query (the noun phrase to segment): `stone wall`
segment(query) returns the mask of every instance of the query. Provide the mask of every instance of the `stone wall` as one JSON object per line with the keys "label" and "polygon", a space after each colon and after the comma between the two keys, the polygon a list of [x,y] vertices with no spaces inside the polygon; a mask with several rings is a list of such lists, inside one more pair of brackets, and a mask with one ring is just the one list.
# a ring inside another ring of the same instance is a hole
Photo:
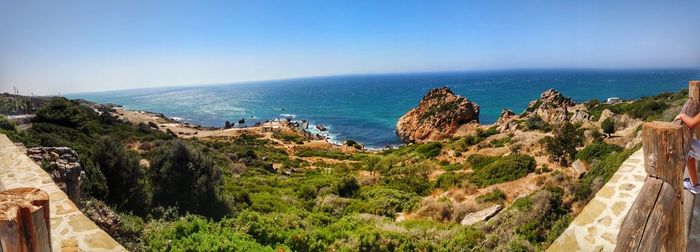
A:
{"label": "stone wall", "polygon": [[50,202],[51,235],[52,249],[56,251],[126,251],[123,247],[82,213],[61,189],[55,184],[50,176],[4,135],[0,133],[0,189],[9,189],[21,187],[36,187],[48,193]]}
{"label": "stone wall", "polygon": [[61,190],[65,192],[68,196],[76,205],[80,205],[81,199],[81,184],[84,179],[85,175],[82,169],[78,155],[75,151],[67,147],[35,147],[27,150],[27,156],[41,166],[46,171]]}
{"label": "stone wall", "polygon": [[643,153],[641,149],[628,158],[606,184],[599,190],[595,196],[562,234],[546,251],[568,252],[575,251],[613,251],[617,241],[617,235],[624,219],[638,195],[643,185],[647,175],[644,169],[643,160]]}

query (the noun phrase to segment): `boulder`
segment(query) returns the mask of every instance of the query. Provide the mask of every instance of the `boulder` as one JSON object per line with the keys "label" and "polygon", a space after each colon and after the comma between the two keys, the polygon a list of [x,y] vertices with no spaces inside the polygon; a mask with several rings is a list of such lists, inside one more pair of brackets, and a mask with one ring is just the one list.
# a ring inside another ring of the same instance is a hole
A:
{"label": "boulder", "polygon": [[588,169],[588,165],[586,162],[582,161],[579,159],[578,159],[572,164],[572,168],[575,174],[576,178],[580,179],[581,178],[584,176]]}
{"label": "boulder", "polygon": [[494,206],[481,210],[477,212],[467,214],[462,220],[460,223],[463,225],[471,225],[482,221],[486,221],[494,216],[503,209],[502,205],[494,205]]}
{"label": "boulder", "polygon": [[516,130],[518,125],[514,120],[518,117],[515,113],[508,109],[503,109],[496,123],[497,129],[500,132],[512,132]]}
{"label": "boulder", "polygon": [[576,105],[571,98],[563,96],[561,93],[553,89],[549,89],[544,92],[541,95],[538,99],[530,102],[527,109],[524,113],[531,117],[536,115],[540,117],[546,122],[552,124],[559,124],[569,120],[569,108]]}
{"label": "boulder", "polygon": [[583,110],[576,109],[572,114],[570,120],[570,122],[575,123],[583,123],[588,122],[591,120],[591,116],[587,111]]}
{"label": "boulder", "polygon": [[51,177],[57,185],[76,205],[80,205],[81,193],[81,186],[82,182],[85,178],[85,174],[81,167],[78,155],[75,151],[67,147],[37,147],[27,149],[27,156],[42,167]]}
{"label": "boulder", "polygon": [[479,106],[475,103],[468,100],[464,97],[456,95],[447,87],[443,87],[430,90],[422,99],[416,108],[410,110],[399,119],[396,126],[396,131],[398,135],[402,140],[410,142],[426,142],[450,137],[463,125],[479,123]]}

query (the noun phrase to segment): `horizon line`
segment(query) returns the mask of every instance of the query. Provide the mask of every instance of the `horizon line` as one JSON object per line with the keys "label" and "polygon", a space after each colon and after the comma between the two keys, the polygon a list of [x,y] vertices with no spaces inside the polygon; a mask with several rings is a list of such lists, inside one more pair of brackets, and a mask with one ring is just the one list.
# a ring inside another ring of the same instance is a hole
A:
{"label": "horizon line", "polygon": [[[424,74],[446,74],[491,72],[495,73],[499,72],[538,71],[650,71],[657,70],[661,71],[674,70],[696,70],[700,71],[700,66],[688,66],[684,67],[643,67],[621,68],[568,67],[556,68],[513,68],[491,69],[469,70],[426,71],[414,71],[408,72],[404,71],[390,72],[375,72],[339,74],[318,75],[296,76],[262,79],[246,80],[227,82],[205,83],[197,83],[166,85],[140,88],[112,89],[96,91],[58,92],[59,95],[33,95],[36,96],[59,96],[116,92],[124,91],[143,90],[155,89],[176,88],[211,87],[216,86],[241,85],[293,80],[316,79],[340,77],[380,76],[381,75],[401,75]],[[27,95],[21,93],[19,95]]]}

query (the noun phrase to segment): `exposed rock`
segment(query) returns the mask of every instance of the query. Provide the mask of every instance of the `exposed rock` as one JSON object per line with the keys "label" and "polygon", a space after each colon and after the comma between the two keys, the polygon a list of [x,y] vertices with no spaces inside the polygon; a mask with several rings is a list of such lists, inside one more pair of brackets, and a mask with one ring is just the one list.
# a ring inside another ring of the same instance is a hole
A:
{"label": "exposed rock", "polygon": [[608,109],[606,109],[602,111],[598,121],[601,122],[608,118],[612,117],[616,114],[614,113]]}
{"label": "exposed rock", "polygon": [[565,97],[559,92],[553,89],[549,89],[542,93],[539,99],[530,102],[525,113],[531,116],[536,115],[542,118],[546,122],[552,124],[557,124],[565,122],[569,120],[568,109],[576,105],[569,97]]}
{"label": "exposed rock", "polygon": [[578,159],[572,164],[572,168],[574,171],[577,179],[578,178],[582,178],[584,176],[588,169],[588,165],[586,162],[582,161],[579,159]]}
{"label": "exposed rock", "polygon": [[482,221],[486,221],[497,214],[499,212],[503,209],[502,205],[494,205],[494,206],[481,210],[480,211],[468,214],[464,217],[460,223],[463,225],[471,225]]}
{"label": "exposed rock", "polygon": [[503,133],[504,132],[512,132],[516,130],[517,130],[517,128],[518,124],[513,121],[518,117],[515,113],[508,109],[503,109],[496,123],[498,131]]}
{"label": "exposed rock", "polygon": [[579,122],[581,123],[588,122],[591,120],[591,116],[587,111],[583,110],[577,110],[579,109],[575,110],[574,111],[572,115],[571,114],[570,122],[575,123]]}
{"label": "exposed rock", "polygon": [[625,148],[628,149],[632,148],[642,143],[642,130],[638,131],[636,137],[635,137],[625,145]]}
{"label": "exposed rock", "polygon": [[101,201],[93,199],[89,199],[91,200],[86,200],[80,210],[90,219],[102,229],[106,232],[112,236],[115,236],[118,228],[119,223],[119,219],[118,215],[111,210],[111,208]]}
{"label": "exposed rock", "polygon": [[398,120],[396,127],[396,131],[400,138],[406,141],[415,142],[421,142],[444,139],[451,136],[463,125],[479,123],[479,107],[476,103],[472,102],[461,96],[455,95],[448,87],[443,87],[430,90],[422,99],[417,107],[409,111]]}
{"label": "exposed rock", "polygon": [[75,151],[67,147],[36,147],[34,148],[27,149],[27,156],[46,170],[53,180],[61,190],[65,192],[68,196],[76,205],[80,205],[81,193],[81,185],[82,181],[85,177],[85,174],[82,169],[78,155]]}

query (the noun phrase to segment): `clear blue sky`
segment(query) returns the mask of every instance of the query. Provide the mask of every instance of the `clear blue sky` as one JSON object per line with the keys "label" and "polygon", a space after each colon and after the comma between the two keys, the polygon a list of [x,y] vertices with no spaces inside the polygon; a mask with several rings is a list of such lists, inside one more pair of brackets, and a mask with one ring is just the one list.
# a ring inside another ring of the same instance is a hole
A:
{"label": "clear blue sky", "polygon": [[697,19],[700,1],[379,1],[186,1],[58,1],[4,0],[0,2],[0,91],[11,91],[14,84],[24,93],[48,94],[161,86],[238,82],[242,81],[325,75],[397,72],[450,71],[524,68],[667,68],[700,66],[700,23]]}

